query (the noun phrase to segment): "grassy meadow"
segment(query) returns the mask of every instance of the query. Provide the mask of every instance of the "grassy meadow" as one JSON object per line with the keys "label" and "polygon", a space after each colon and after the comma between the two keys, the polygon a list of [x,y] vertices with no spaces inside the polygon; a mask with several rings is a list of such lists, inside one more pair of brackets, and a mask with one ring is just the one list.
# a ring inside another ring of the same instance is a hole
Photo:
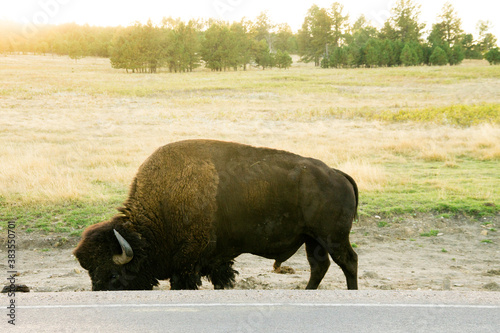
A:
{"label": "grassy meadow", "polygon": [[17,55],[0,57],[0,215],[3,224],[14,219],[23,229],[66,232],[77,235],[88,225],[110,217],[126,197],[129,184],[138,167],[157,147],[173,141],[194,138],[212,138],[278,148],[317,158],[352,175],[360,187],[360,215],[388,215],[434,213],[450,216],[457,214],[476,216],[498,214],[500,193],[500,66],[490,66],[484,61],[466,61],[460,66],[363,69],[321,69],[297,62],[290,70],[256,70],[216,73],[201,69],[192,73],[129,74],[112,69],[107,59],[87,58],[75,62],[66,57]]}

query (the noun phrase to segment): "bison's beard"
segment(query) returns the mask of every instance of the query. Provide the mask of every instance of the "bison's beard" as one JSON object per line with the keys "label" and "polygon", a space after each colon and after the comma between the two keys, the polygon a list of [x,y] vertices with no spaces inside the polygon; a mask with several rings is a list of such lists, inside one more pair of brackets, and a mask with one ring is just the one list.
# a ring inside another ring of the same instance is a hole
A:
{"label": "bison's beard", "polygon": [[[110,274],[93,274],[89,272],[92,282],[92,291],[103,291],[126,290],[152,290],[154,286],[158,286],[158,280],[145,272],[135,273],[127,271],[125,267],[122,267],[119,271],[108,273]],[[106,278],[103,276],[109,276]]]}

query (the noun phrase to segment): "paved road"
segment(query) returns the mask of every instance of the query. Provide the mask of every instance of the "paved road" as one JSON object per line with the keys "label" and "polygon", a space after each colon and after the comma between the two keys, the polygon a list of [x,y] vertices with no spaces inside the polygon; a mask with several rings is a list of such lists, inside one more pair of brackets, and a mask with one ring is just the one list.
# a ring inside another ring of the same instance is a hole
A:
{"label": "paved road", "polygon": [[[500,332],[500,292],[418,292],[376,291],[253,291],[188,291],[118,292],[36,293],[16,295],[16,331],[25,332],[227,332],[423,332]],[[9,326],[5,315],[0,331],[5,332],[4,327]]]}

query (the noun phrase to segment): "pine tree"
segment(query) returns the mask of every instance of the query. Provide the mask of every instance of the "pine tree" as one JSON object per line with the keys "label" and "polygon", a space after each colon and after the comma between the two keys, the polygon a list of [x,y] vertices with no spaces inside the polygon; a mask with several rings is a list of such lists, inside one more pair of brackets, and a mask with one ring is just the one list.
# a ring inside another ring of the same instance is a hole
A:
{"label": "pine tree", "polygon": [[422,32],[426,25],[419,23],[420,8],[421,6],[412,0],[398,0],[393,9],[393,15],[389,18],[389,22],[388,26],[392,27],[392,29],[386,28],[388,34],[389,32],[394,35],[394,38],[398,39],[404,43],[406,43],[414,41],[419,42]]}
{"label": "pine tree", "polygon": [[497,39],[496,38],[493,34],[489,32],[493,25],[490,21],[486,21],[480,20],[477,25],[478,35],[479,33],[479,38],[478,43],[480,46],[481,51],[483,54],[487,52],[492,48],[496,46]]}
{"label": "pine tree", "polygon": [[443,40],[450,48],[459,41],[459,38],[463,31],[461,27],[461,20],[450,2],[446,2],[443,7],[441,14],[437,17],[442,21],[438,22],[442,30],[443,36]]}
{"label": "pine tree", "polygon": [[199,32],[196,27],[197,23],[191,20],[179,30],[183,43],[183,60],[182,69],[186,71],[192,71],[196,68],[200,66],[200,57],[199,53],[200,45],[199,36]]}
{"label": "pine tree", "polygon": [[278,50],[274,55],[275,63],[276,67],[283,69],[287,69],[291,66],[293,62],[291,56],[285,51]]}
{"label": "pine tree", "polygon": [[167,66],[170,72],[178,72],[181,70],[180,61],[181,56],[180,41],[178,34],[176,34],[174,30],[177,26],[173,27],[165,25],[165,21],[163,21],[161,43],[163,52],[162,56],[164,64]]}
{"label": "pine tree", "polygon": [[402,50],[400,58],[401,64],[405,66],[414,66],[418,64],[418,58],[417,54],[415,50],[411,45],[410,43],[406,43]]}
{"label": "pine tree", "polygon": [[381,29],[379,34],[379,38],[384,39],[391,40],[389,41],[394,41],[398,40],[398,35],[395,29],[391,24],[391,23],[390,19],[385,22],[384,21],[384,25]]}
{"label": "pine tree", "polygon": [[393,42],[394,56],[395,65],[398,66],[402,64],[401,61],[401,57],[402,51],[405,45],[402,41],[398,40],[394,40],[396,41],[391,41]]}
{"label": "pine tree", "polygon": [[230,28],[232,34],[232,38],[234,46],[234,54],[231,56],[235,59],[232,59],[233,67],[236,71],[240,65],[245,71],[247,66],[251,61],[252,57],[252,46],[253,40],[248,32],[248,28],[249,24],[242,21],[237,23],[233,23]]}
{"label": "pine tree", "polygon": [[377,39],[373,38],[372,38],[368,40],[363,49],[364,60],[364,64],[368,67],[375,67],[379,65],[380,63],[380,45]]}
{"label": "pine tree", "polygon": [[463,48],[460,43],[456,43],[450,50],[448,54],[448,58],[450,66],[451,65],[456,65],[460,64],[463,60],[465,56],[465,54]]}
{"label": "pine tree", "polygon": [[340,47],[336,47],[331,53],[329,58],[325,59],[325,63],[323,65],[324,68],[332,67],[333,68],[342,68],[347,66],[347,46],[344,45]]}
{"label": "pine tree", "polygon": [[472,34],[462,34],[460,41],[461,44],[464,50],[466,60],[467,59],[481,59],[483,58],[479,45],[474,42],[474,39]]}
{"label": "pine tree", "polygon": [[311,31],[310,33],[309,20],[305,19],[301,29],[298,30],[297,35],[297,39],[298,53],[301,57],[301,61],[306,62],[306,63],[311,62],[313,57],[311,53],[312,46]]}
{"label": "pine tree", "polygon": [[265,40],[268,44],[268,48],[272,51],[274,50],[274,45],[273,47],[274,41],[272,31],[274,26],[268,16],[267,12],[262,12],[256,19],[250,30],[252,37],[257,41]]}
{"label": "pine tree", "polygon": [[442,23],[437,23],[432,25],[432,29],[427,39],[431,46],[434,47],[442,47],[445,45],[449,46],[450,45],[446,43],[445,38],[445,29]]}
{"label": "pine tree", "polygon": [[140,33],[140,56],[143,64],[142,68],[143,72],[156,73],[158,69],[162,66],[163,55],[164,51],[162,50],[161,43],[161,32],[159,28],[153,25],[152,21],[148,19],[148,22],[143,26],[139,25]]}
{"label": "pine tree", "polygon": [[347,46],[346,53],[346,67],[359,67],[361,63],[362,54],[359,46],[355,44],[354,44]]}
{"label": "pine tree", "polygon": [[500,49],[497,47],[493,48],[492,48],[485,54],[485,58],[489,63],[491,65],[495,65],[500,64]]}
{"label": "pine tree", "polygon": [[424,61],[424,54],[422,44],[416,41],[412,41],[414,42],[410,42],[410,46],[413,50],[415,53],[416,57],[416,61],[415,65],[421,65]]}
{"label": "pine tree", "polygon": [[390,39],[384,39],[381,44],[379,61],[381,66],[393,66],[396,64],[395,57],[395,53],[394,49],[393,44]]}
{"label": "pine tree", "polygon": [[432,53],[432,47],[427,43],[422,45],[421,44],[422,54],[423,54],[422,63],[426,65],[430,65],[430,60],[429,60]]}
{"label": "pine tree", "polygon": [[323,57],[327,55],[329,46],[332,42],[332,33],[331,29],[332,25],[332,21],[326,9],[320,8],[314,4],[309,10],[302,27],[298,34],[299,50],[299,55],[301,55],[301,61],[308,62],[314,61],[315,65],[319,67],[322,56]]}
{"label": "pine tree", "polygon": [[228,70],[229,65],[228,59],[233,50],[230,47],[230,31],[228,25],[222,22],[213,22],[205,32],[204,35],[204,39],[202,40],[201,55],[206,67],[214,71]]}
{"label": "pine tree", "polygon": [[343,12],[344,6],[337,2],[332,4],[330,16],[331,17],[332,39],[332,43],[333,47],[339,47],[342,43],[348,26],[349,14],[344,15]]}
{"label": "pine tree", "polygon": [[[366,53],[365,49],[370,40],[374,40],[377,39],[378,32],[375,27],[370,26],[362,15],[354,24],[351,30],[351,35],[347,37],[349,41],[348,56],[348,61],[349,67],[358,67],[363,65],[367,65],[366,60]],[[372,50],[374,51],[370,51],[370,57],[373,59],[376,55],[377,50]],[[378,60],[377,60],[369,66],[374,66],[378,64]],[[370,44],[372,45],[368,45],[369,49],[375,44]],[[378,50],[378,44],[376,48]],[[371,43],[375,43],[374,41]]]}
{"label": "pine tree", "polygon": [[272,68],[274,65],[275,59],[273,55],[271,53],[267,43],[265,39],[260,41],[255,41],[253,46],[254,56],[255,63],[259,66],[264,70],[266,68]]}
{"label": "pine tree", "polygon": [[446,53],[442,48],[438,47],[435,47],[431,55],[429,60],[430,64],[440,66],[446,65],[448,63],[448,59]]}
{"label": "pine tree", "polygon": [[171,72],[183,72],[190,71],[200,66],[200,57],[199,53],[200,45],[196,21],[190,20],[186,25],[184,22],[168,21],[164,20],[164,24],[162,28],[162,34],[161,43],[163,43],[163,57]]}
{"label": "pine tree", "polygon": [[78,61],[76,60],[83,58],[84,56],[84,52],[82,48],[81,44],[79,40],[75,40],[68,42],[68,54],[70,58],[75,60],[76,63]]}
{"label": "pine tree", "polygon": [[119,69],[124,69],[128,72],[129,69],[134,70],[137,68],[135,60],[134,55],[137,51],[133,44],[133,33],[134,27],[130,27],[118,30],[112,40],[110,50],[110,60],[112,68]]}
{"label": "pine tree", "polygon": [[273,44],[274,50],[278,50],[285,51],[289,53],[292,53],[297,51],[296,39],[295,38],[291,28],[288,24],[281,24],[277,26],[277,30],[273,38],[274,43]]}

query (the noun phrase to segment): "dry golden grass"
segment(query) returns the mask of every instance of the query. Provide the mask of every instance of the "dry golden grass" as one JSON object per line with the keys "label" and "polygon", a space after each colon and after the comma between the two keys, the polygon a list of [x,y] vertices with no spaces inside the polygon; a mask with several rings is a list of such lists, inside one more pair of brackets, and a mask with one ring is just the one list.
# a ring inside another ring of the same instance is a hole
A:
{"label": "dry golden grass", "polygon": [[[107,200],[117,188],[127,187],[141,162],[159,146],[178,140],[194,138],[211,138],[278,148],[317,158],[352,175],[363,192],[381,191],[396,177],[387,170],[387,164],[402,164],[416,162],[441,162],[451,168],[457,168],[459,157],[488,161],[500,161],[500,128],[495,125],[484,125],[462,128],[438,125],[405,123],[393,124],[374,121],[337,119],[332,110],[379,110],[441,106],[458,103],[497,103],[500,99],[500,71],[478,62],[453,68],[426,67],[382,69],[324,70],[301,64],[287,71],[276,70],[218,73],[203,71],[181,74],[133,75],[111,69],[106,59],[82,59],[77,63],[64,57],[9,56],[0,58],[0,185],[0,195],[5,201],[28,205],[87,199],[92,201]],[[397,182],[404,183],[407,176],[400,175]]]}

